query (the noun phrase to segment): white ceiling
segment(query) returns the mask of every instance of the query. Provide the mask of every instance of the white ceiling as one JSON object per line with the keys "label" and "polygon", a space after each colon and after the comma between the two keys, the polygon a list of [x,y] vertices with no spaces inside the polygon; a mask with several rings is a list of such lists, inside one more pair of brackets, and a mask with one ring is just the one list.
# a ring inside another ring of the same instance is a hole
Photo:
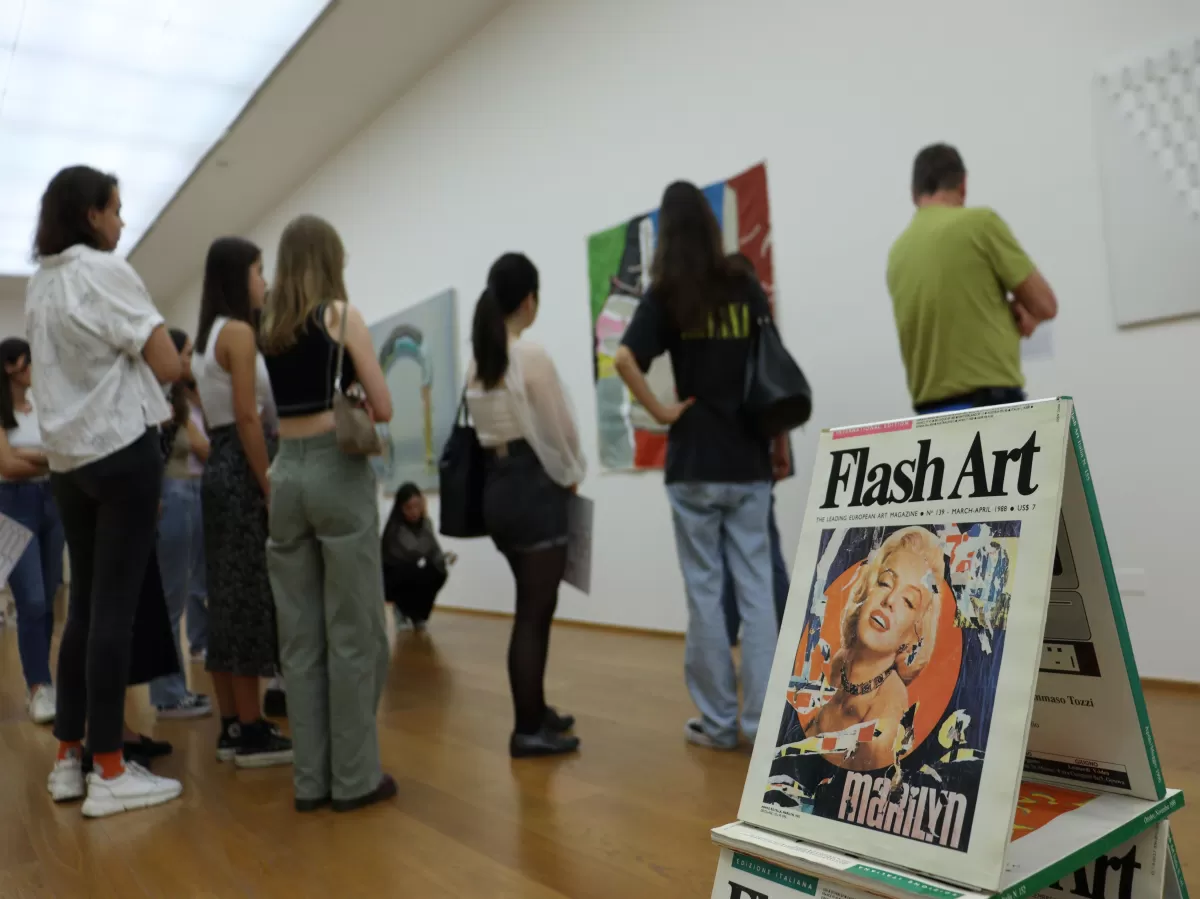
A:
{"label": "white ceiling", "polygon": [[[199,273],[207,246],[217,236],[246,232],[305,181],[317,168],[487,22],[510,0],[336,0],[266,83],[222,140],[209,153],[129,256],[158,303],[170,302]],[[0,304],[23,296],[24,278],[0,278]]]}
{"label": "white ceiling", "polygon": [[122,172],[123,218],[129,247],[138,241],[214,142],[221,138],[262,83],[326,8],[330,0],[256,0],[248,7],[243,0],[5,0],[0,3],[0,195],[6,198],[0,213],[0,272],[27,275],[34,267],[29,254],[31,209],[36,209],[48,181],[58,170],[85,160],[97,169]]}

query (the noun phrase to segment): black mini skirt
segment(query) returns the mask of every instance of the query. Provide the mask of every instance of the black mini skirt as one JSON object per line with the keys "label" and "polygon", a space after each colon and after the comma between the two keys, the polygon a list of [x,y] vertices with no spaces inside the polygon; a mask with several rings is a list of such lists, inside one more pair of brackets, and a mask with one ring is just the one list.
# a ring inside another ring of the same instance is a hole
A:
{"label": "black mini skirt", "polygon": [[530,445],[524,439],[486,450],[486,478],[484,492],[484,522],[490,536],[501,551],[507,554],[534,551],[566,544],[568,531],[567,520],[570,491],[550,478]]}

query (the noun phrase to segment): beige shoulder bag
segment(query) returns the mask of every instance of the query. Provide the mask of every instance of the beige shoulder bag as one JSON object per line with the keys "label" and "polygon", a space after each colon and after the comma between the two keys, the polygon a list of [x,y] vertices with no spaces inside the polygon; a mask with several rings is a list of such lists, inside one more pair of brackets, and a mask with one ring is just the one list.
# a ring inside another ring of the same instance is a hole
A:
{"label": "beige shoulder bag", "polygon": [[347,301],[342,311],[333,392],[332,396],[336,438],[340,449],[349,455],[368,456],[379,455],[383,450],[383,444],[375,425],[363,403],[348,395],[343,389],[342,384],[347,322],[350,307]]}

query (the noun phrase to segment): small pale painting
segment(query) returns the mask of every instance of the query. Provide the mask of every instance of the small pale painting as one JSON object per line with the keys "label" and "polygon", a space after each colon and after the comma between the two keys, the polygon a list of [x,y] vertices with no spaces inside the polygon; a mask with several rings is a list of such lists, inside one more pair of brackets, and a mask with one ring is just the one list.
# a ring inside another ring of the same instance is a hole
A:
{"label": "small pale painting", "polygon": [[437,459],[454,425],[459,397],[457,346],[456,292],[450,289],[369,326],[374,346],[390,390],[393,404],[393,418],[384,435],[384,453],[373,461],[387,495],[393,494],[400,485],[411,481],[424,491],[436,490],[438,485]]}

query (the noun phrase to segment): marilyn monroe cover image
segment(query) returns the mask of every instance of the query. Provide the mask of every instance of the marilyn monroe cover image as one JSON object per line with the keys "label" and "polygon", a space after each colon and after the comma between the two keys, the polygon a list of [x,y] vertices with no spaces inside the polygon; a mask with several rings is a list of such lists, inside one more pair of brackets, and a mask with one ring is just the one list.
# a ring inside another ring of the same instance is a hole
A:
{"label": "marilyn monroe cover image", "polygon": [[1019,521],[827,529],[821,533],[818,560],[810,583],[806,621],[796,651],[769,779],[764,790],[763,811],[782,818],[807,813],[966,852],[968,848],[1002,656],[1021,525]]}

